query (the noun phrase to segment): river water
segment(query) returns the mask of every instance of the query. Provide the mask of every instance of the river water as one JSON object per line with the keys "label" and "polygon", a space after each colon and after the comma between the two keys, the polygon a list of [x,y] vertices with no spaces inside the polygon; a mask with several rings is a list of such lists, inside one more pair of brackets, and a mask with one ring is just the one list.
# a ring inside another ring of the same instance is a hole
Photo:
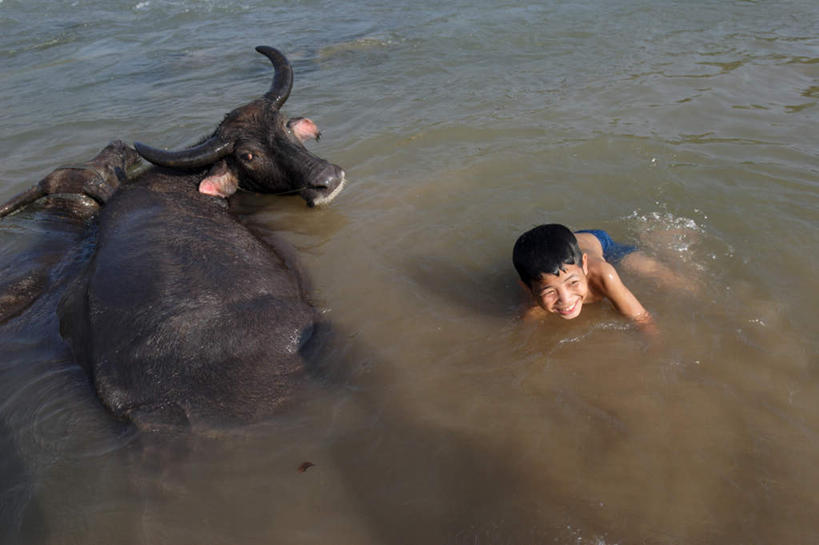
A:
{"label": "river water", "polygon": [[[316,302],[334,329],[328,377],[314,384],[304,402],[270,423],[227,435],[151,437],[110,420],[60,339],[54,310],[65,281],[82,265],[75,250],[84,225],[41,205],[0,221],[0,286],[44,256],[51,262],[48,293],[0,329],[0,543],[70,543],[607,544],[816,543],[819,539],[819,352],[816,313],[819,303],[819,5],[814,1],[548,0],[542,3],[422,0],[399,7],[383,0],[262,2],[257,0],[0,1],[0,202],[31,185],[55,168],[88,160],[113,138],[179,148],[210,132],[226,112],[267,90],[271,66],[252,49],[263,43],[283,49],[295,66],[295,86],[285,111],[311,117],[324,132],[313,151],[347,169],[348,187],[327,209],[308,210],[298,198],[241,195],[234,204],[256,229],[277,233],[295,246],[312,278]],[[663,337],[652,343],[604,304],[587,308],[577,321],[520,322],[522,297],[511,262],[511,248],[519,233],[545,221],[607,230],[618,240],[634,243],[690,280],[690,290],[675,290],[623,271],[624,280],[655,317]]]}

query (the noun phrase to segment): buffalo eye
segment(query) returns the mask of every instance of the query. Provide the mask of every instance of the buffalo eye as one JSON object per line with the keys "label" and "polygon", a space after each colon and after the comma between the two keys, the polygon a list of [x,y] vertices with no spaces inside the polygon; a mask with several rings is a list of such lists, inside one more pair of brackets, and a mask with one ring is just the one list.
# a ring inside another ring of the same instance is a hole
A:
{"label": "buffalo eye", "polygon": [[245,152],[240,155],[241,159],[247,162],[251,162],[254,158],[253,154],[249,152]]}

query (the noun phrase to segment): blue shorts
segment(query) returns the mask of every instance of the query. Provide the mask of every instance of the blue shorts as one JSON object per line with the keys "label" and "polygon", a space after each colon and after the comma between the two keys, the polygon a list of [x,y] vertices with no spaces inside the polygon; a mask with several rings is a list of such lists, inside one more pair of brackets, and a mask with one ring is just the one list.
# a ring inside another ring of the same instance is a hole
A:
{"label": "blue shorts", "polygon": [[604,259],[610,263],[615,264],[622,260],[627,255],[637,250],[637,246],[616,243],[605,230],[579,230],[575,233],[589,233],[594,235],[600,242],[602,246]]}

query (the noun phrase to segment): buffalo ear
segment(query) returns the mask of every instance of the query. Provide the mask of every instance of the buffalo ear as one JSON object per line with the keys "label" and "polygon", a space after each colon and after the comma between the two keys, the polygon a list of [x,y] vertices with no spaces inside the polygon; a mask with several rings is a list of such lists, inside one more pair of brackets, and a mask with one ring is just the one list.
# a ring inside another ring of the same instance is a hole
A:
{"label": "buffalo ear", "polygon": [[210,170],[205,178],[199,184],[199,192],[208,195],[226,198],[235,193],[238,187],[238,179],[227,166],[224,160],[216,163]]}
{"label": "buffalo ear", "polygon": [[308,118],[299,117],[297,118],[293,118],[288,121],[287,126],[297,138],[302,143],[309,139],[319,140],[321,134],[316,124]]}

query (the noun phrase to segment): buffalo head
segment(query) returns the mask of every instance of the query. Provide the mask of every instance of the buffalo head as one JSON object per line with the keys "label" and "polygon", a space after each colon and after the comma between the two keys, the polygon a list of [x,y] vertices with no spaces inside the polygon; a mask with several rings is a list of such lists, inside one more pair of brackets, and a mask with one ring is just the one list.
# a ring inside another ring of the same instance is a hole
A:
{"label": "buffalo head", "polygon": [[293,81],[293,67],[282,53],[272,47],[260,46],[255,49],[270,59],[274,68],[274,78],[271,88],[264,96],[230,112],[211,136],[196,146],[178,151],[166,151],[135,142],[135,148],[143,158],[156,165],[179,169],[211,168],[199,185],[199,191],[210,195],[226,197],[235,192],[238,187],[255,192],[280,194],[299,193],[311,207],[328,203],[341,191],[346,175],[341,168],[312,154],[302,143],[308,139],[318,139],[320,134],[315,124],[307,118],[287,118],[279,111],[291,92]]}

